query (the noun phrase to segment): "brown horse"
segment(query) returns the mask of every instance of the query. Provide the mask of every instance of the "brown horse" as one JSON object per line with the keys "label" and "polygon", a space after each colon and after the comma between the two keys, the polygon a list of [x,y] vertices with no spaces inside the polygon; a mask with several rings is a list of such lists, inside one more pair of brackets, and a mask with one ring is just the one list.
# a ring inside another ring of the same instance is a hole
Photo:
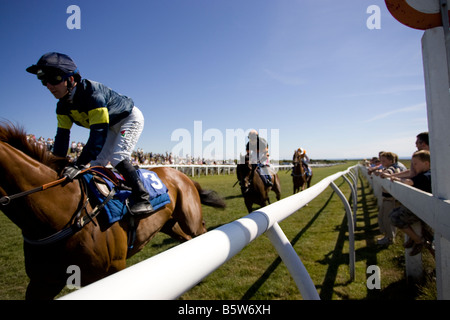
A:
{"label": "brown horse", "polygon": [[[63,289],[69,276],[66,269],[73,264],[81,269],[81,286],[86,285],[126,267],[126,259],[141,250],[159,230],[179,240],[185,241],[206,232],[203,221],[201,203],[222,208],[226,205],[214,192],[203,190],[183,173],[171,168],[157,168],[153,169],[168,188],[171,203],[149,216],[136,218],[136,229],[134,246],[131,250],[127,245],[128,220],[124,219],[109,225],[100,213],[81,229],[71,228],[93,211],[95,203],[90,203],[81,182],[77,179],[69,183],[64,182],[44,189],[43,191],[16,198],[13,197],[36,187],[42,186],[59,179],[60,173],[67,164],[66,158],[58,158],[37,145],[27,141],[26,135],[22,129],[9,124],[2,124],[0,128],[0,177],[0,191],[2,210],[22,231],[24,238],[25,269],[30,280],[26,294],[26,299],[52,299]],[[72,229],[76,230],[69,236],[44,245],[36,245],[34,240],[43,239],[62,230],[66,231]]]}
{"label": "brown horse", "polygon": [[292,171],[293,181],[293,192],[294,194],[305,189],[310,187],[311,180],[313,175],[311,169],[311,175],[307,176],[305,170],[300,153],[296,150],[293,157],[293,163],[294,167]]}
{"label": "brown horse", "polygon": [[241,163],[237,165],[236,171],[238,180],[240,184],[246,207],[249,213],[253,211],[253,204],[255,203],[263,207],[270,203],[269,192],[271,190],[275,192],[277,200],[280,200],[281,194],[280,180],[276,173],[270,173],[273,186],[266,186],[257,170],[252,170],[252,166],[249,162],[248,157],[241,159]]}

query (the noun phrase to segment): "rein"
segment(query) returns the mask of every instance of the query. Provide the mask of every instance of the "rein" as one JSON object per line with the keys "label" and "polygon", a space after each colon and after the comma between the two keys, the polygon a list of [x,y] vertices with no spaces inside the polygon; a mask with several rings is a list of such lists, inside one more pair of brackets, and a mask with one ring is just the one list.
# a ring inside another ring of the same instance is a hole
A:
{"label": "rein", "polygon": [[[49,245],[71,236],[80,230],[90,222],[95,224],[94,219],[104,207],[113,197],[116,191],[115,188],[112,188],[105,200],[94,208],[91,213],[86,211],[86,215],[80,218],[82,211],[86,209],[86,207],[89,202],[89,198],[87,198],[83,206],[78,210],[74,216],[76,217],[77,221],[65,228],[47,237],[36,240],[29,239],[23,235],[24,241],[33,245]],[[46,190],[50,188],[61,184],[66,181],[67,177],[62,178],[33,189],[8,196],[3,196],[0,200],[0,204],[4,206],[9,205],[12,200],[19,198],[38,192]],[[88,168],[80,171],[79,176],[89,171],[94,172],[107,178],[113,182],[117,187],[117,180],[115,180],[109,175],[96,171],[92,170],[92,168]]]}
{"label": "rein", "polygon": [[31,194],[45,190],[58,185],[64,182],[67,178],[68,177],[64,177],[60,179],[43,185],[39,187],[26,191],[9,196],[3,196],[0,200],[0,204],[5,206],[9,204],[11,200],[15,200],[14,199],[23,197],[28,195]]}

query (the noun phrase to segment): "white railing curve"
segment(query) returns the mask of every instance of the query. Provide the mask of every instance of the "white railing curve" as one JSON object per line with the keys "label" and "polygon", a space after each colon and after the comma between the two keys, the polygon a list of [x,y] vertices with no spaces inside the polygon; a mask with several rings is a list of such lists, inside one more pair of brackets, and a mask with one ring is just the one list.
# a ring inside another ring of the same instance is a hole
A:
{"label": "white railing curve", "polygon": [[[88,299],[136,300],[141,299],[175,299],[193,287],[215,270],[238,253],[252,241],[265,232],[289,270],[304,300],[316,300],[320,299],[314,284],[299,257],[280,227],[278,223],[296,212],[320,194],[330,185],[338,194],[344,204],[348,221],[349,234],[350,278],[354,279],[355,252],[354,247],[354,216],[356,212],[356,205],[354,200],[353,212],[345,197],[333,181],[343,176],[346,182],[350,184],[353,199],[357,199],[356,186],[357,186],[358,166],[353,166],[344,171],[332,175],[322,180],[306,190],[283,199],[251,213],[244,217],[210,231],[200,236],[89,285],[62,297],[69,300]],[[349,174],[353,183],[344,176]]]}

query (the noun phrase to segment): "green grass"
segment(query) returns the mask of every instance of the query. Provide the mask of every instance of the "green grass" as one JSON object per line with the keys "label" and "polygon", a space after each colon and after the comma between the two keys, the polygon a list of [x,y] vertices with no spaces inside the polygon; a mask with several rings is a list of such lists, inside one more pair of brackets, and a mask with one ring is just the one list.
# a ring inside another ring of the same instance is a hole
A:
{"label": "green grass", "polygon": [[[348,259],[348,233],[344,207],[338,196],[329,188],[303,208],[279,224],[299,255],[323,300],[403,299],[435,299],[435,289],[426,282],[415,284],[407,283],[404,276],[404,255],[401,245],[403,235],[398,234],[396,244],[388,248],[376,246],[376,239],[379,235],[377,223],[378,207],[366,180],[359,178],[358,183],[358,210],[355,234],[356,263],[355,280],[350,282]],[[252,299],[271,300],[286,300],[302,298],[291,276],[268,239],[266,235],[262,235],[180,298],[186,300],[215,299],[248,300]],[[24,271],[21,232],[4,215],[0,215],[0,299],[23,299],[28,279]],[[217,190],[225,199],[228,205],[224,211],[203,206],[207,230],[211,230],[247,215],[239,186],[232,187],[237,180],[234,175],[194,177],[204,188]],[[164,234],[158,234],[144,250],[128,260],[130,265],[151,257],[178,244]],[[381,271],[381,290],[368,290],[366,284],[367,277],[366,270],[369,265],[378,265]],[[314,168],[313,184],[336,172],[341,171],[354,164],[353,161],[341,165],[325,168]],[[292,195],[292,179],[289,173],[279,171],[283,198]],[[424,260],[429,280],[433,278],[434,260],[426,254]],[[349,199],[350,189],[344,179],[340,178],[335,182]],[[271,193],[271,201],[275,202],[275,194]]]}

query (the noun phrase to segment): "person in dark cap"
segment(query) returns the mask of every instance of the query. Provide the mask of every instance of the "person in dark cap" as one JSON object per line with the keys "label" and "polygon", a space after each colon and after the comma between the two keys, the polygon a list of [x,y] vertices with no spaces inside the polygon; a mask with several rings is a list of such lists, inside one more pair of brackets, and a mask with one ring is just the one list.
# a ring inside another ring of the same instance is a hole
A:
{"label": "person in dark cap", "polygon": [[70,130],[74,123],[80,126],[90,129],[89,138],[80,155],[75,161],[65,168],[62,174],[70,180],[74,179],[86,164],[105,166],[110,162],[123,176],[132,189],[130,213],[134,215],[148,214],[154,212],[149,200],[149,195],[144,185],[130,161],[132,151],[135,147],[143,129],[144,123],[144,118],[141,111],[134,105],[133,100],[112,90],[103,84],[86,79],[82,79],[79,71],[74,61],[67,55],[55,52],[50,52],[45,54],[33,65],[25,70],[35,75],[58,101],[56,110],[57,120],[57,130],[54,142],[53,153],[58,156],[66,157],[69,148]]}

